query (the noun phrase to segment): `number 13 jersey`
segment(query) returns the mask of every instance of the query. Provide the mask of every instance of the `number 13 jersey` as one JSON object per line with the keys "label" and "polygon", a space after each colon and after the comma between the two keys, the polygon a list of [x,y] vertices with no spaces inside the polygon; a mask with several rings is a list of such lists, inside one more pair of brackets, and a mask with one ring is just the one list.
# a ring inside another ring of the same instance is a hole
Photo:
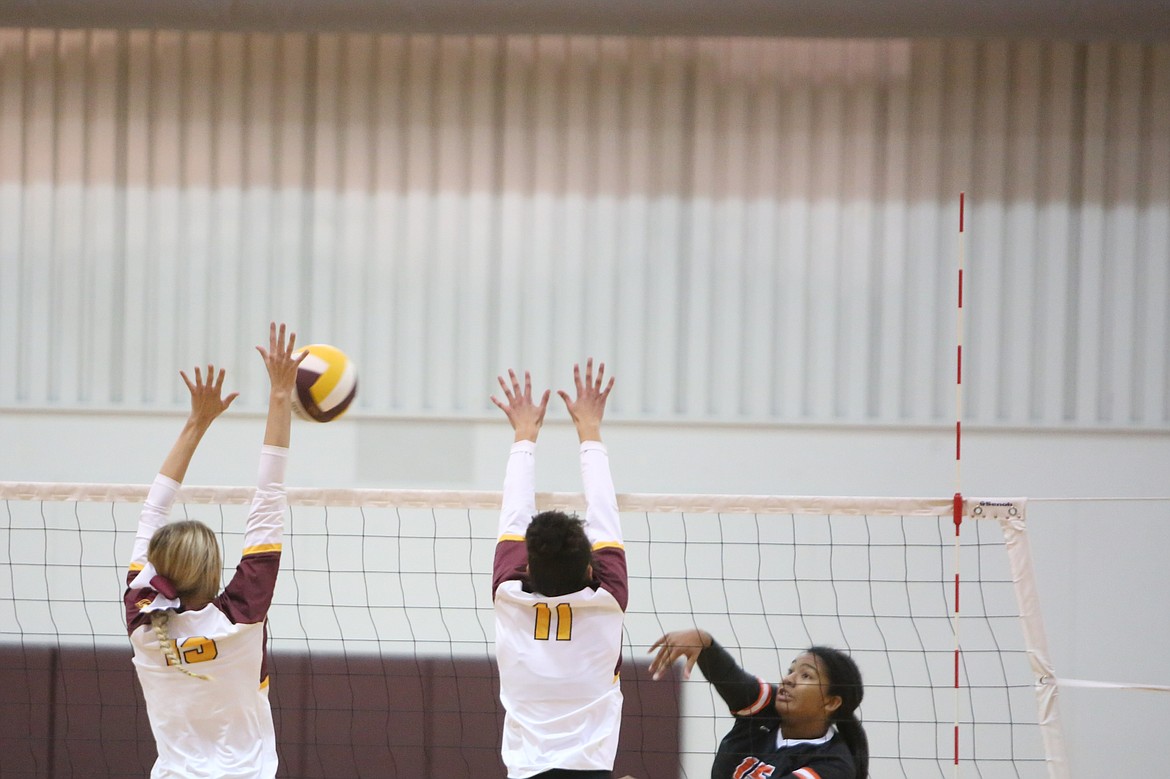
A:
{"label": "number 13 jersey", "polygon": [[280,562],[286,497],[283,479],[288,450],[265,445],[260,458],[260,479],[245,529],[243,554],[232,579],[223,592],[201,609],[173,611],[166,628],[180,662],[190,672],[210,679],[194,678],[169,665],[151,621],[151,613],[172,605],[150,585],[134,586],[147,561],[146,552],[152,534],[166,522],[180,485],[159,473],[152,486],[141,515],[124,597],[128,631],[134,651],[133,662],[143,690],[158,755],[150,777],[259,778],[276,776],[278,758],[268,690],[265,619],[273,597]]}

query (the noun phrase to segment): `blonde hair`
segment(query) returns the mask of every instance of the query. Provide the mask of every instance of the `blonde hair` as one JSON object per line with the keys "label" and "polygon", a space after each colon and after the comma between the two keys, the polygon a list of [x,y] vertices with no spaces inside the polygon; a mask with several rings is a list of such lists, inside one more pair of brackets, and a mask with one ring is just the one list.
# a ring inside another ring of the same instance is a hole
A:
{"label": "blonde hair", "polygon": [[[181,601],[192,601],[202,604],[209,602],[218,594],[222,565],[219,543],[213,531],[206,525],[196,520],[184,520],[166,524],[151,537],[146,558],[153,564],[159,575],[170,581],[175,588]],[[207,676],[190,672],[182,665],[174,642],[169,635],[167,628],[172,611],[166,610],[153,613],[151,619],[152,627],[158,637],[161,649],[170,664],[188,676],[208,680]]]}

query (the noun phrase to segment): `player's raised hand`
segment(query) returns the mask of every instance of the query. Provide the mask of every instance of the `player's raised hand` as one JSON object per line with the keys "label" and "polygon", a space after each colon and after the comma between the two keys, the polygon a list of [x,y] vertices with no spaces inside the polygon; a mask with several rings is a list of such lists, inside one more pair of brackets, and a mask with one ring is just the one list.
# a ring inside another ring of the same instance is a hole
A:
{"label": "player's raised hand", "polygon": [[191,404],[190,421],[205,429],[239,397],[237,392],[230,393],[225,399],[222,394],[226,370],[220,368],[217,375],[214,365],[209,363],[205,379],[199,366],[194,367],[194,382],[184,371],[180,371],[180,375],[187,386],[191,396]]}
{"label": "player's raised hand", "polygon": [[683,679],[689,679],[692,670],[702,650],[711,644],[711,635],[700,629],[672,631],[659,638],[650,648],[649,653],[657,653],[651,663],[649,669],[653,679],[658,680],[663,673],[680,658],[686,658],[683,674]]}
{"label": "player's raised hand", "polygon": [[286,339],[286,325],[282,322],[278,328],[276,322],[270,322],[269,347],[265,349],[259,345],[255,347],[264,360],[269,375],[272,392],[290,395],[295,388],[298,367],[308,354],[306,350],[297,355],[295,350],[296,334],[288,331]]}
{"label": "player's raised hand", "polygon": [[605,363],[600,363],[595,377],[593,370],[593,357],[587,360],[584,379],[582,378],[579,364],[574,365],[575,398],[571,398],[565,390],[559,390],[558,394],[564,402],[577,429],[579,440],[583,442],[589,440],[600,441],[600,427],[608,397],[614,384],[614,378],[610,378],[608,383],[604,383]]}
{"label": "player's raised hand", "polygon": [[550,394],[550,390],[545,390],[538,403],[533,401],[531,377],[528,371],[524,371],[524,383],[521,387],[515,371],[509,368],[507,382],[503,376],[497,377],[504,396],[503,402],[493,395],[490,400],[505,413],[515,432],[515,441],[527,440],[535,442],[543,423]]}

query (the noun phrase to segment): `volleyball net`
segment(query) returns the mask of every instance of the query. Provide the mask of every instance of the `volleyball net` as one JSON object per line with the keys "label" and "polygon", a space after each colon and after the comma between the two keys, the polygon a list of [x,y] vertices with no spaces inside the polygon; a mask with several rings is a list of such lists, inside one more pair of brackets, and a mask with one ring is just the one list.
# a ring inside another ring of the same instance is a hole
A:
{"label": "volleyball net", "polygon": [[[951,499],[619,495],[631,582],[621,682],[626,701],[616,776],[706,778],[717,745],[732,723],[724,705],[699,673],[653,681],[645,671],[651,643],[666,631],[695,626],[708,630],[752,672],[777,681],[798,652],[815,643],[848,650],[862,669],[866,693],[859,713],[869,735],[872,776],[950,776],[957,766],[971,776],[1064,776],[1065,759],[1028,546],[1025,500],[965,500],[957,539]],[[504,776],[497,750],[502,719],[494,661],[490,579],[500,496],[494,492],[291,489],[280,578],[269,618],[271,688],[283,776]],[[0,484],[0,749],[8,775],[145,775],[154,759],[153,742],[130,659],[121,595],[145,485]],[[183,488],[171,516],[201,519],[218,532],[224,546],[225,582],[239,558],[251,488]],[[540,493],[537,507],[581,511],[577,494]]]}

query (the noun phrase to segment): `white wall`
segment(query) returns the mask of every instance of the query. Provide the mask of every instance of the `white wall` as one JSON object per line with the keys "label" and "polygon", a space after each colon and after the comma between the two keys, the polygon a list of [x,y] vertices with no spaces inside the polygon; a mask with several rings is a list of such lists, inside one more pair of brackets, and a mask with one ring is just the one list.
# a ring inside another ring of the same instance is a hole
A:
{"label": "white wall", "polygon": [[[901,428],[780,425],[665,424],[634,422],[611,413],[605,436],[623,462],[618,485],[621,492],[899,496],[952,494],[955,490],[954,430],[940,427]],[[325,426],[296,420],[289,481],[307,487],[497,490],[511,433],[502,415],[442,420],[366,416],[357,411]],[[1170,457],[1170,434],[1127,431],[1030,431],[1018,429],[965,429],[961,487],[968,495],[1049,498],[1090,497],[1170,497],[1165,479]],[[13,445],[2,448],[4,481],[147,482],[184,419],[178,412],[144,414],[23,412],[0,412],[0,429]],[[190,471],[190,481],[211,485],[247,485],[263,426],[263,416],[233,409],[210,431]],[[574,491],[580,487],[571,424],[554,396],[542,440],[541,490]]]}
{"label": "white wall", "polygon": [[305,339],[342,346],[363,370],[362,410],[433,418],[485,413],[483,377],[520,363],[547,377],[591,353],[621,367],[626,390],[614,407],[631,420],[941,425],[953,420],[959,193],[966,191],[966,420],[972,424],[1089,428],[1170,429],[1170,352],[1166,347],[1170,230],[1170,44],[537,37],[468,37],[0,30],[0,359],[11,379],[0,383],[0,407],[167,410],[183,405],[176,367],[214,359],[234,372],[250,409],[262,403],[262,376],[250,349],[271,317],[291,322]]}
{"label": "white wall", "polygon": [[[500,369],[531,366],[540,382],[567,384],[571,362],[595,353],[619,376],[608,432],[620,491],[944,496],[954,491],[954,275],[958,191],[969,191],[964,493],[1042,497],[1165,495],[1170,448],[1170,47],[1162,44],[436,37],[0,31],[0,455],[0,480],[146,482],[179,425],[183,398],[176,370],[213,359],[228,366],[242,400],[209,436],[188,477],[191,484],[247,484],[261,430],[262,372],[252,349],[272,316],[289,320],[310,339],[341,344],[359,360],[363,385],[353,415],[322,429],[299,423],[289,483],[307,486],[496,489],[509,434],[486,400]],[[1169,684],[1165,503],[1036,503],[1032,509],[1033,547],[1057,671],[1072,677]],[[1170,717],[1167,696],[1075,690],[1064,697],[1075,776],[1097,776],[1102,738],[1118,746],[1109,764],[1140,776],[1162,771],[1161,727]],[[542,445],[541,490],[576,489],[571,437],[558,408]]]}

